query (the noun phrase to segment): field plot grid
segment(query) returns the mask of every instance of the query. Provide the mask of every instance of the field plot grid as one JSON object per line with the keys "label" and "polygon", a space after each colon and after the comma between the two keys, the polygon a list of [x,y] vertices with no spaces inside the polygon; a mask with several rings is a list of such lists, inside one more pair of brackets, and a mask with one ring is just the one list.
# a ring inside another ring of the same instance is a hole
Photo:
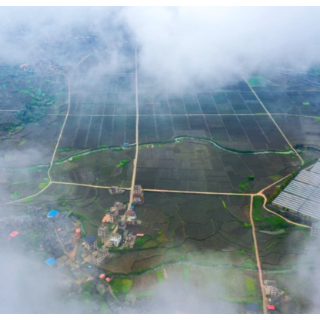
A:
{"label": "field plot grid", "polygon": [[273,202],[273,204],[282,208],[287,208],[295,212],[318,219],[320,219],[320,213],[319,209],[320,199],[320,171],[319,173],[320,161],[309,171],[302,171],[284,190]]}
{"label": "field plot grid", "polygon": [[177,190],[196,191],[225,192],[230,192],[233,190],[238,190],[239,185],[246,181],[248,176],[255,176],[256,180],[252,183],[254,190],[272,183],[271,175],[273,175],[282,168],[288,165],[291,161],[288,156],[284,156],[272,154],[268,155],[240,155],[220,150],[211,145],[207,142],[202,141],[184,140],[176,144],[153,145],[151,144],[140,149],[137,168],[137,176],[136,183],[141,185],[147,189]]}

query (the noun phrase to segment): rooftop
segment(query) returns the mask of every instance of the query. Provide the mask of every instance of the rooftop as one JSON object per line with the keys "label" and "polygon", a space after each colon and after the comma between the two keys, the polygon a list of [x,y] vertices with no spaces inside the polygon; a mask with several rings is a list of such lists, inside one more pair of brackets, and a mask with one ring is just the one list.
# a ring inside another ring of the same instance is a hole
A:
{"label": "rooftop", "polygon": [[92,234],[88,235],[88,236],[84,238],[84,241],[90,245],[94,243],[96,241],[96,237],[93,235]]}
{"label": "rooftop", "polygon": [[45,263],[51,266],[52,265],[57,261],[53,258],[50,258],[46,260]]}
{"label": "rooftop", "polygon": [[258,304],[254,303],[247,303],[247,311],[251,312],[258,313],[259,309]]}
{"label": "rooftop", "polygon": [[277,197],[273,200],[272,204],[278,206],[282,208],[286,208],[294,212],[302,214],[320,220],[320,214],[318,209],[320,202],[320,162],[317,162],[315,166],[309,171],[301,171]]}
{"label": "rooftop", "polygon": [[48,212],[47,217],[52,218],[56,216],[59,212],[56,210],[50,210],[52,211]]}

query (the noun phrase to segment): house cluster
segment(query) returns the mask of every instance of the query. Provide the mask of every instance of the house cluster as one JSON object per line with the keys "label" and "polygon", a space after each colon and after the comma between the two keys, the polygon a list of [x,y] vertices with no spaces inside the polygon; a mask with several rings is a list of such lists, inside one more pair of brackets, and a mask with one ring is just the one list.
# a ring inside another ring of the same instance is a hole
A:
{"label": "house cluster", "polygon": [[97,239],[94,235],[90,234],[88,236],[84,238],[83,244],[84,248],[88,250],[89,252],[89,259],[92,264],[99,265],[103,262],[108,255],[109,253],[108,249],[105,247],[98,249],[97,243]]}
{"label": "house cluster", "polygon": [[265,292],[268,298],[268,313],[270,313],[275,314],[280,312],[278,310],[281,305],[281,309],[285,309],[288,307],[288,303],[292,300],[291,296],[278,288],[277,285],[276,281],[272,280],[265,280],[264,282],[264,286]]}
{"label": "house cluster", "polygon": [[[111,246],[118,247],[123,239],[125,244],[126,242],[129,247],[133,247],[136,238],[131,231],[126,230],[127,225],[141,225],[141,221],[136,219],[137,217],[136,213],[132,210],[133,206],[128,210],[125,213],[122,220],[119,220],[119,213],[126,208],[124,204],[120,202],[115,202],[113,207],[108,210],[102,220],[102,224],[98,229],[98,236],[101,238],[109,238],[109,245]],[[117,223],[115,227],[114,232],[110,234],[108,224],[114,224]],[[119,231],[116,234],[115,231]]]}

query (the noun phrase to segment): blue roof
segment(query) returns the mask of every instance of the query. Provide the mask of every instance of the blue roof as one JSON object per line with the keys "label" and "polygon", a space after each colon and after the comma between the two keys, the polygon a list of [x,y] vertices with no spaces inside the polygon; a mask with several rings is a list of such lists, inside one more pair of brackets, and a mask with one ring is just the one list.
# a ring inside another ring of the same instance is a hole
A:
{"label": "blue roof", "polygon": [[88,243],[90,246],[96,239],[97,238],[93,235],[92,234],[88,235],[88,236],[84,238],[84,241]]}
{"label": "blue roof", "polygon": [[57,210],[52,210],[47,214],[48,215],[46,216],[51,218],[55,216],[59,213]]}
{"label": "blue roof", "polygon": [[54,264],[56,261],[54,258],[50,258],[46,260],[45,263],[46,263],[50,266]]}
{"label": "blue roof", "polygon": [[124,143],[124,146],[129,146],[129,143]]}
{"label": "blue roof", "polygon": [[131,206],[130,209],[134,209],[134,206]]}
{"label": "blue roof", "polygon": [[247,306],[247,311],[258,313],[259,309],[258,304],[254,303],[248,303]]}

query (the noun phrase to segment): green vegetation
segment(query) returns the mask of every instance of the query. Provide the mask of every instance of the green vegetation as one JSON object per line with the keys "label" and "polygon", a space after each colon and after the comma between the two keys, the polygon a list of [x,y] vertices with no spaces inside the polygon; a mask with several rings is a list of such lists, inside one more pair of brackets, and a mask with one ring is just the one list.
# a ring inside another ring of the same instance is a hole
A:
{"label": "green vegetation", "polygon": [[247,296],[250,297],[256,296],[256,283],[255,279],[251,278],[246,276],[245,279],[246,288]]}
{"label": "green vegetation", "polygon": [[163,275],[161,270],[160,270],[156,272],[157,278],[158,276],[158,281],[159,283],[163,282]]}
{"label": "green vegetation", "polygon": [[255,180],[255,176],[249,176],[245,179],[248,181],[254,181]]}
{"label": "green vegetation", "polygon": [[222,199],[222,203],[225,209],[227,209],[227,207],[224,201]]}
{"label": "green vegetation", "polygon": [[24,203],[33,201],[34,199],[34,197],[31,197],[27,198],[23,200],[19,201],[21,202],[25,202]]}
{"label": "green vegetation", "polygon": [[289,177],[285,179],[279,187],[277,187],[273,194],[268,198],[267,203],[269,203],[273,201],[287,185],[296,177],[299,172],[300,171],[296,170],[295,171],[291,173]]}
{"label": "green vegetation", "polygon": [[15,191],[11,196],[12,199],[17,199],[18,197],[18,191]]}
{"label": "green vegetation", "polygon": [[100,241],[97,241],[97,247],[100,248],[102,247],[104,243]]}
{"label": "green vegetation", "polygon": [[117,296],[119,293],[123,293],[125,294],[129,292],[133,283],[134,282],[130,279],[124,278],[115,278],[110,284],[114,294]]}
{"label": "green vegetation", "polygon": [[254,263],[251,259],[246,259],[244,263],[242,265],[243,268],[248,269],[257,269],[256,265]]}
{"label": "green vegetation", "polygon": [[146,235],[142,237],[137,237],[136,243],[134,245],[135,248],[141,248],[145,242],[146,243],[147,241],[154,240],[155,240],[157,236],[155,235]]}
{"label": "green vegetation", "polygon": [[122,167],[123,166],[129,162],[129,160],[121,160],[119,164],[118,165]]}
{"label": "green vegetation", "polygon": [[253,199],[253,220],[256,221],[260,222],[259,227],[260,229],[264,229],[267,228],[273,231],[286,228],[287,226],[287,222],[281,218],[275,215],[271,215],[264,211],[263,208],[263,204],[264,200],[263,198],[259,196],[255,196]]}
{"label": "green vegetation", "polygon": [[315,119],[320,122],[320,117],[319,117],[317,118]]}
{"label": "green vegetation", "polygon": [[252,187],[249,183],[245,182],[243,182],[239,184],[238,187],[240,190],[245,192],[251,189]]}
{"label": "green vegetation", "polygon": [[25,144],[26,142],[26,140],[22,140],[19,144],[21,146]]}
{"label": "green vegetation", "polygon": [[48,186],[49,183],[45,182],[46,183],[39,183],[39,186],[37,186],[41,189],[42,189]]}
{"label": "green vegetation", "polygon": [[308,102],[304,102],[303,105],[308,106],[311,104]]}

